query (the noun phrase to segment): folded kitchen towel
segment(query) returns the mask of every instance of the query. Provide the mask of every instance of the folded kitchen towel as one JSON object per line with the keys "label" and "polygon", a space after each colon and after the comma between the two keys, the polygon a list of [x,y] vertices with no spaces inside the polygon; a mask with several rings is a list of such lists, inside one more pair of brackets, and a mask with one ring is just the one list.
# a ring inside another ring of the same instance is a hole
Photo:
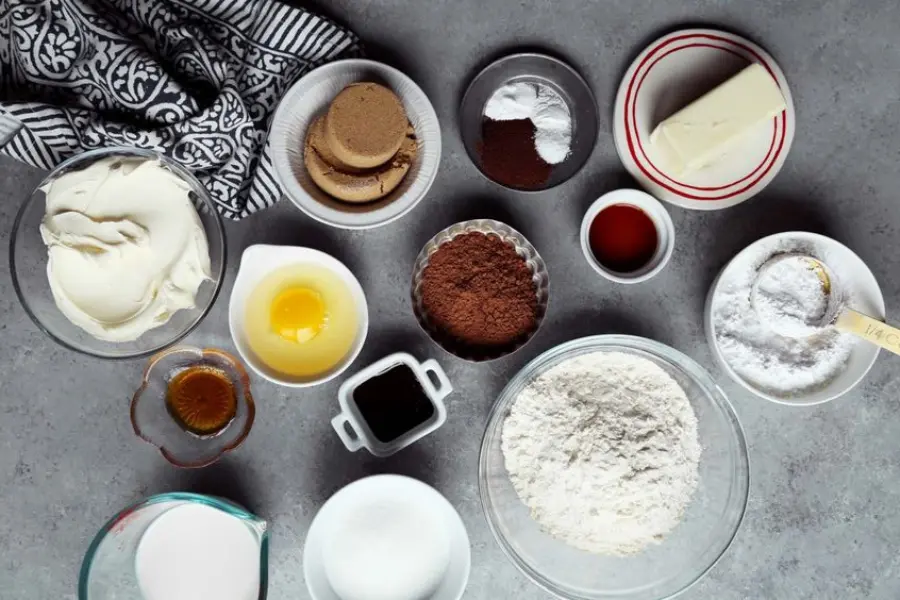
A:
{"label": "folded kitchen towel", "polygon": [[39,168],[50,169],[67,158],[90,149],[126,145],[164,152],[192,171],[209,190],[223,215],[235,220],[272,204],[281,196],[264,142],[272,113],[285,90],[302,75],[324,62],[359,54],[358,40],[352,33],[323,18],[276,0],[0,0],[0,152]]}

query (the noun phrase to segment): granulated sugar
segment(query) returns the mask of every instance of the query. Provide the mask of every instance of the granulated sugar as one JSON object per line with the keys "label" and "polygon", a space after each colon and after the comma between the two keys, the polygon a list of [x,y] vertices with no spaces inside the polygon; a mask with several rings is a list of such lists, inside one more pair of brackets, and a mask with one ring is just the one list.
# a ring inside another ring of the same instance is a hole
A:
{"label": "granulated sugar", "polygon": [[810,328],[805,332],[797,330],[786,336],[778,324],[793,321],[802,326],[815,320],[816,314],[824,312],[823,297],[816,287],[820,285],[814,273],[797,278],[797,274],[783,273],[792,270],[789,262],[766,275],[756,299],[767,318],[762,318],[750,298],[760,269],[773,256],[789,253],[804,254],[828,263],[827,256],[814,244],[789,240],[776,241],[769,244],[762,244],[730,265],[722,280],[712,306],[712,317],[717,346],[725,360],[737,375],[755,387],[776,396],[787,397],[812,392],[825,386],[844,370],[856,341],[854,336],[842,333],[830,326],[820,329]]}

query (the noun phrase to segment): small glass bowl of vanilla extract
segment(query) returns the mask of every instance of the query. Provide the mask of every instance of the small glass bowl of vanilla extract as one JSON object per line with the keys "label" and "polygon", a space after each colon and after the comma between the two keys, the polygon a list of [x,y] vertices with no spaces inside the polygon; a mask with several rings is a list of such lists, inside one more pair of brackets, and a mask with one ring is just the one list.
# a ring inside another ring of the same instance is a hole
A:
{"label": "small glass bowl of vanilla extract", "polygon": [[213,463],[223,454],[238,447],[248,435],[255,417],[255,406],[250,390],[249,378],[243,366],[231,355],[220,350],[181,346],[159,353],[151,358],[144,372],[143,380],[131,403],[131,420],[136,435],[157,447],[168,461],[176,466],[188,468],[202,467]]}

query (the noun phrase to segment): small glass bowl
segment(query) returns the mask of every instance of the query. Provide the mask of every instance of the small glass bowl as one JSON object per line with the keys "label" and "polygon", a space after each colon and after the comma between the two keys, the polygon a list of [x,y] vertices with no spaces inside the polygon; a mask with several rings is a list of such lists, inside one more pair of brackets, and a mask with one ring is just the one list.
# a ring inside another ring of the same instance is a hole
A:
{"label": "small glass bowl", "polygon": [[[212,306],[219,292],[224,273],[226,258],[225,234],[222,221],[208,192],[191,173],[175,161],[154,151],[123,147],[117,147],[88,151],[63,162],[40,183],[19,210],[12,231],[9,256],[13,286],[24,309],[38,327],[59,344],[67,348],[103,359],[126,359],[148,356],[173,344],[187,335],[202,321]],[[95,162],[109,157],[132,158],[144,158],[158,161],[188,184],[192,191],[192,197],[208,241],[211,271],[211,280],[202,283],[195,299],[195,308],[175,311],[165,324],[147,331],[136,340],[127,342],[111,342],[98,339],[71,322],[58,308],[53,297],[47,276],[48,252],[40,234],[40,226],[46,211],[46,195],[41,188],[65,173],[86,168]]]}
{"label": "small glass bowl", "polygon": [[[542,324],[547,311],[549,300],[549,276],[546,264],[535,248],[521,233],[502,222],[489,219],[478,219],[457,223],[439,232],[428,241],[418,255],[413,270],[411,292],[413,311],[418,323],[437,345],[451,354],[468,361],[479,362],[497,359],[508,355],[520,349],[531,340]],[[503,241],[512,245],[531,271],[537,298],[537,315],[533,329],[520,339],[504,346],[486,349],[468,345],[448,335],[433,323],[424,307],[422,289],[424,272],[429,263],[431,256],[444,244],[460,235],[477,232],[498,237]]]}
{"label": "small glass bowl", "polygon": [[[749,461],[745,438],[736,414],[724,393],[706,371],[689,357],[666,345],[644,338],[620,335],[599,335],[574,340],[560,345],[535,358],[512,379],[501,393],[489,415],[479,457],[479,491],[489,526],[507,557],[536,584],[557,597],[568,600],[658,600],[672,598],[698,581],[721,557],[733,541],[745,513],[749,487]],[[501,446],[502,428],[512,405],[523,388],[549,369],[571,358],[593,352],[623,352],[650,360],[669,374],[683,389],[697,416],[699,440],[702,448],[697,488],[680,524],[659,544],[627,557],[597,555],[576,549],[544,532],[531,515],[511,484]]]}
{"label": "small glass bowl", "polygon": [[[198,468],[211,464],[224,454],[238,447],[248,435],[255,419],[255,406],[250,390],[250,381],[245,369],[234,357],[220,350],[182,346],[162,352],[151,358],[145,370],[142,384],[134,395],[131,405],[131,420],[135,434],[159,449],[164,457],[173,465],[184,468]],[[176,375],[187,368],[206,365],[224,371],[230,379],[236,394],[237,404],[235,416],[227,426],[215,434],[207,436],[200,436],[184,430],[169,413],[166,403],[166,397],[169,381]]]}

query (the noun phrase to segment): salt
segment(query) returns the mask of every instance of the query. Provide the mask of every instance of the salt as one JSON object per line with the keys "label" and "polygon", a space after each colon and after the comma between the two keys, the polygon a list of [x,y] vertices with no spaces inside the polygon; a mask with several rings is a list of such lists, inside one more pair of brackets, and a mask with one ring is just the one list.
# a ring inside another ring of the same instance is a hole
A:
{"label": "salt", "polygon": [[[825,310],[821,279],[814,282],[815,272],[797,272],[797,264],[773,265],[774,273],[768,269],[759,283],[756,303],[750,300],[761,267],[775,255],[791,253],[803,254],[829,263],[822,249],[813,244],[792,240],[781,240],[762,245],[735,260],[724,275],[712,306],[712,317],[717,345],[724,359],[737,375],[755,387],[776,396],[787,397],[809,393],[825,386],[844,370],[857,340],[854,336],[842,333],[832,326],[810,329],[810,335],[784,335],[778,331],[778,324],[800,325],[814,321],[814,315]],[[788,282],[791,271],[798,280]]]}

